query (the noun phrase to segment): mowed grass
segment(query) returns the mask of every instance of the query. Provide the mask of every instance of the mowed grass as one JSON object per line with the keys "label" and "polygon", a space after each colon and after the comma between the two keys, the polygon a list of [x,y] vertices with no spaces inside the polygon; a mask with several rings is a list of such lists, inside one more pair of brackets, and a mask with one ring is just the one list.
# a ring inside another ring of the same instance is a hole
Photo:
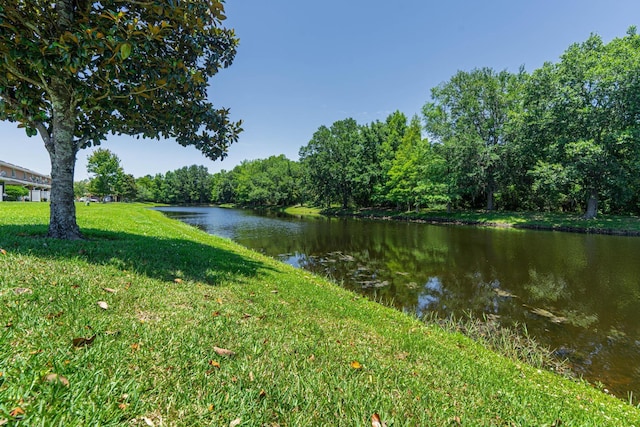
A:
{"label": "mowed grass", "polygon": [[371,416],[377,413],[387,426],[640,426],[640,410],[584,384],[499,356],[465,337],[356,296],[323,279],[285,265],[234,244],[170,219],[141,205],[109,204],[78,205],[78,221],[88,240],[71,242],[47,239],[48,204],[42,203],[1,203],[0,210],[0,276],[0,425],[46,426],[371,426]]}

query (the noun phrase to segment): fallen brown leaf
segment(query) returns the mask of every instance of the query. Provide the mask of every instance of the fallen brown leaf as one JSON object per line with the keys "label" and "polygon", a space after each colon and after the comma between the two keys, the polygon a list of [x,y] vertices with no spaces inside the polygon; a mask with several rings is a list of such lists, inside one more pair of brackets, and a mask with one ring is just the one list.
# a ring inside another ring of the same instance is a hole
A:
{"label": "fallen brown leaf", "polygon": [[214,360],[210,360],[209,362],[209,366],[210,365],[216,368],[220,368],[220,363],[218,363],[218,362]]}
{"label": "fallen brown leaf", "polygon": [[371,417],[371,423],[372,427],[382,427],[382,425],[380,417],[377,413],[374,413]]}
{"label": "fallen brown leaf", "polygon": [[31,289],[27,288],[17,287],[19,288],[15,288],[14,291],[17,295],[28,294],[32,294],[33,292]]}
{"label": "fallen brown leaf", "polygon": [[55,373],[51,373],[47,375],[44,378],[45,381],[51,383],[59,383],[67,387],[69,387],[70,383],[69,383],[68,379],[63,376],[59,375]]}
{"label": "fallen brown leaf", "polygon": [[266,393],[264,389],[261,389],[259,393],[259,398],[264,398],[266,395]]}
{"label": "fallen brown leaf", "polygon": [[176,278],[175,277],[174,282],[178,284],[183,283],[183,280],[180,278]]}
{"label": "fallen brown leaf", "polygon": [[116,289],[110,288],[104,287],[106,288],[103,288],[104,291],[110,293],[116,293],[117,291]]}
{"label": "fallen brown leaf", "polygon": [[6,419],[0,419],[0,426],[4,426],[4,425],[8,424],[8,420]]}
{"label": "fallen brown leaf", "polygon": [[0,253],[3,255],[6,255],[7,253],[8,252],[4,249],[0,249]]}
{"label": "fallen brown leaf", "polygon": [[409,353],[405,352],[401,352],[396,354],[396,359],[401,360],[405,360],[409,355]]}
{"label": "fallen brown leaf", "polygon": [[97,304],[101,309],[106,310],[109,308],[108,304],[104,301],[98,301]]}
{"label": "fallen brown leaf", "polygon": [[128,407],[128,404],[124,403],[121,403],[118,405],[119,409],[124,410]]}
{"label": "fallen brown leaf", "polygon": [[17,407],[10,411],[9,415],[14,418],[25,414],[25,412],[21,407]]}
{"label": "fallen brown leaf", "polygon": [[74,347],[79,347],[91,345],[94,340],[96,337],[95,333],[94,335],[88,338],[84,337],[82,337],[74,338],[72,342]]}
{"label": "fallen brown leaf", "polygon": [[154,422],[150,419],[146,417],[142,417],[142,419],[147,425],[147,426],[151,427],[155,427],[155,426]]}
{"label": "fallen brown leaf", "polygon": [[236,353],[232,351],[227,349],[216,347],[214,346],[213,348],[216,353],[221,356],[230,357],[234,356],[235,354]]}
{"label": "fallen brown leaf", "polygon": [[49,320],[60,317],[64,312],[62,311],[60,311],[56,313],[51,313],[46,316]]}
{"label": "fallen brown leaf", "polygon": [[208,410],[211,411],[213,411],[214,407],[214,406],[213,404],[209,404],[208,406]]}
{"label": "fallen brown leaf", "polygon": [[357,370],[362,369],[362,365],[357,361],[352,361],[350,364],[350,365],[352,368]]}
{"label": "fallen brown leaf", "polygon": [[241,419],[239,418],[237,418],[235,419],[229,423],[229,427],[235,427],[241,424]]}

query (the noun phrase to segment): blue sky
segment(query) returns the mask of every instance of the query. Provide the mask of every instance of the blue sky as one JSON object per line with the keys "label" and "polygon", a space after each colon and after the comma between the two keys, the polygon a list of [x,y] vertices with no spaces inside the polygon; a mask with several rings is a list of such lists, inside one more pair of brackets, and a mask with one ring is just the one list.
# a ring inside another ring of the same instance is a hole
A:
{"label": "blue sky", "polygon": [[[234,64],[211,80],[210,97],[216,105],[230,108],[233,119],[243,119],[245,130],[224,161],[211,162],[193,148],[182,147],[172,141],[137,140],[133,137],[111,137],[101,145],[117,154],[125,171],[137,177],[169,171],[194,164],[206,166],[211,172],[232,168],[243,160],[282,154],[297,160],[299,148],[307,143],[319,126],[350,117],[363,124],[385,119],[392,111],[399,110],[410,116],[420,113],[421,108],[430,98],[430,89],[447,80],[457,72],[486,66],[516,72],[521,65],[530,72],[547,61],[555,62],[571,43],[584,41],[592,33],[597,33],[606,41],[623,36],[630,25],[640,25],[640,2],[636,0],[540,0],[536,1],[512,0],[439,0],[333,0],[317,1],[295,0],[226,0],[227,26],[235,29],[241,43]],[[29,138],[12,123],[0,122],[0,159],[44,173],[50,172],[49,158],[40,137]],[[76,173],[76,180],[87,178],[86,159],[94,149],[79,152]]]}

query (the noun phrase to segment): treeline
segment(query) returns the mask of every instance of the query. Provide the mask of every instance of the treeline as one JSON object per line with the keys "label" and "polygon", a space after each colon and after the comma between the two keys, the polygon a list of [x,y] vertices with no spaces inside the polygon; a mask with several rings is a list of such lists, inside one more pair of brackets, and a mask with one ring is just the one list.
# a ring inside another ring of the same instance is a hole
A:
{"label": "treeline", "polygon": [[[362,125],[349,118],[318,129],[307,145],[301,148],[299,166],[292,163],[276,177],[264,172],[262,161],[247,162],[231,171],[218,174],[214,181],[213,200],[246,204],[285,203],[274,197],[274,184],[297,174],[302,178],[288,191],[289,201],[305,201],[327,206],[337,203],[344,207],[390,206],[411,209],[421,207],[441,207],[584,212],[586,217],[594,217],[599,210],[611,213],[640,213],[640,37],[631,27],[625,36],[605,44],[597,34],[568,48],[557,63],[547,63],[530,74],[523,70],[513,73],[485,68],[460,72],[431,91],[432,100],[424,106],[421,117],[408,118],[397,111],[384,120]],[[254,170],[267,182],[252,176]],[[259,191],[262,185],[270,190]]]}
{"label": "treeline", "polygon": [[[194,165],[167,172],[163,174],[149,175],[135,179],[134,190],[125,200],[174,204],[193,204],[232,203],[247,206],[289,205],[300,203],[303,199],[300,193],[302,175],[299,163],[291,161],[282,156],[274,156],[264,160],[245,161],[229,172],[225,171],[215,174],[210,174],[206,167]],[[84,190],[90,190],[96,186],[90,184],[99,178],[95,176],[88,184],[81,182],[75,183],[77,196]],[[89,194],[103,195],[94,192]],[[113,194],[113,190],[105,194]]]}
{"label": "treeline", "polygon": [[171,203],[233,203],[246,206],[308,203],[323,206],[361,207],[382,206],[405,209],[430,208],[585,212],[586,217],[594,217],[599,210],[609,213],[640,213],[640,36],[631,27],[625,36],[605,43],[595,34],[584,42],[570,46],[556,63],[547,63],[530,74],[522,70],[515,73],[484,68],[458,72],[449,80],[432,89],[430,102],[426,103],[420,115],[409,118],[397,110],[383,120],[361,125],[350,117],[319,128],[299,153],[299,162],[280,156],[243,162],[231,170],[210,175],[203,166],[191,166],[161,175],[136,179],[137,200]]}

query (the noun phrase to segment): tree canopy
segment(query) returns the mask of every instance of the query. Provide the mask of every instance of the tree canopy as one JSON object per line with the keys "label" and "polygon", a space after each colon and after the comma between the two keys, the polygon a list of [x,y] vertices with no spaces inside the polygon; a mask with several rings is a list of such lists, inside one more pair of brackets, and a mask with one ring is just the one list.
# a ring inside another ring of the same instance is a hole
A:
{"label": "tree canopy", "polygon": [[233,62],[238,41],[233,30],[221,27],[225,16],[222,1],[212,0],[130,2],[121,0],[105,0],[98,2],[82,0],[43,1],[5,0],[0,6],[0,119],[18,123],[31,137],[40,134],[51,157],[52,171],[51,215],[49,237],[80,238],[73,202],[73,177],[76,155],[80,149],[99,144],[110,134],[125,134],[148,138],[172,138],[182,145],[192,145],[211,159],[223,158],[230,143],[236,142],[241,123],[230,121],[228,109],[214,107],[207,96],[208,79]]}

